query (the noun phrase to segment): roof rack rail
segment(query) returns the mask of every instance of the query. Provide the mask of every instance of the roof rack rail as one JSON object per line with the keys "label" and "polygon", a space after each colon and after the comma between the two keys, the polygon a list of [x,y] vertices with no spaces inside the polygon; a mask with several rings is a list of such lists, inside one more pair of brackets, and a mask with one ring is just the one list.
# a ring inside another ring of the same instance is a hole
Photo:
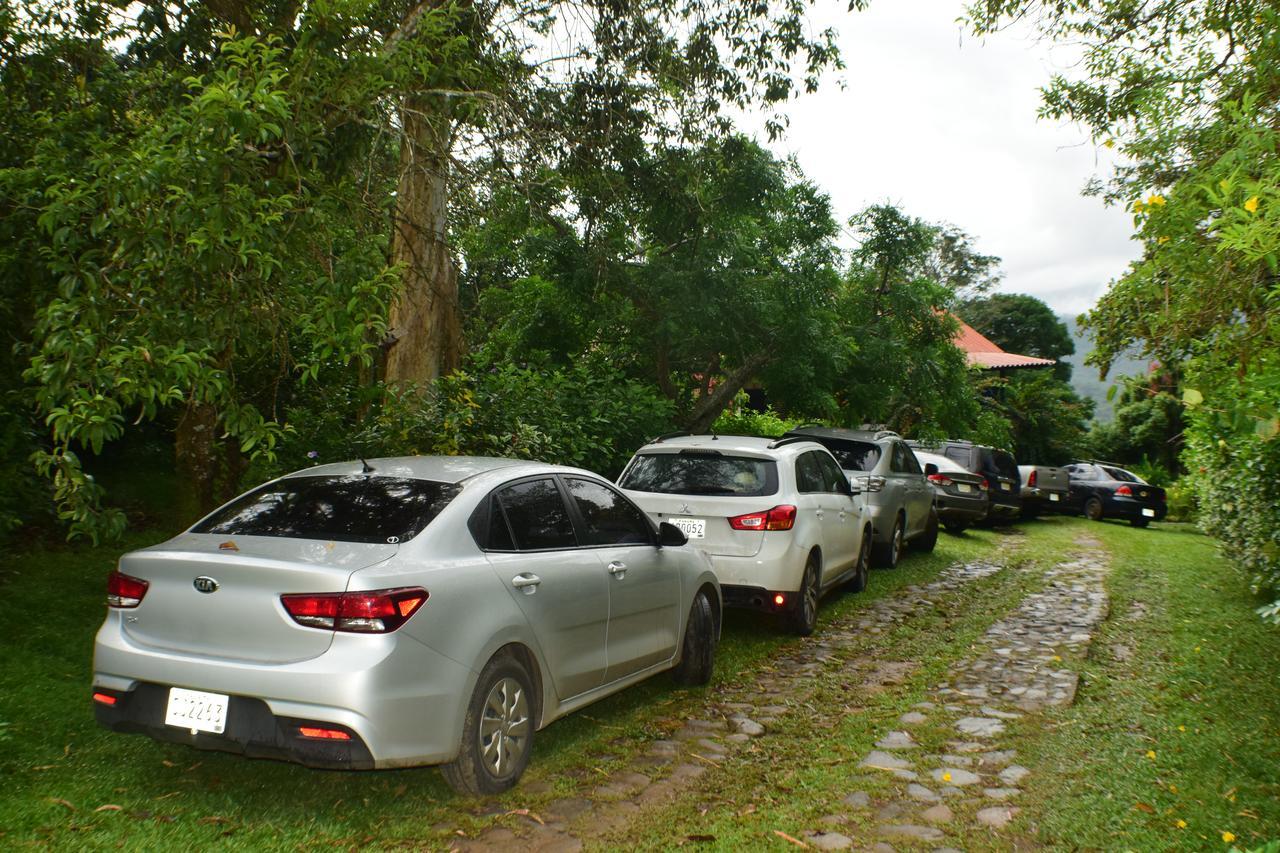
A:
{"label": "roof rack rail", "polygon": [[673,438],[682,437],[693,435],[693,433],[685,431],[680,431],[664,434],[656,437],[649,442],[651,444],[662,443],[662,442]]}
{"label": "roof rack rail", "polygon": [[807,441],[813,441],[813,438],[806,436],[791,436],[777,439],[768,445],[767,449],[771,450],[792,443]]}

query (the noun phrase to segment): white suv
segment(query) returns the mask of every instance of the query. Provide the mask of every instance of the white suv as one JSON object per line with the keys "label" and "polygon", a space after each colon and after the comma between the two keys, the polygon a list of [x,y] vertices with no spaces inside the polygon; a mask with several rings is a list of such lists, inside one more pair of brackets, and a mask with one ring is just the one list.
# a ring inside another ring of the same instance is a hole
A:
{"label": "white suv", "polygon": [[720,582],[725,605],[784,614],[795,633],[806,636],[814,631],[820,595],[845,582],[855,592],[866,588],[873,528],[864,497],[857,493],[831,453],[818,442],[797,438],[775,439],[737,436],[685,435],[660,438],[638,450],[619,478],[619,486],[657,522],[668,521],[685,531],[690,544],[707,552]]}

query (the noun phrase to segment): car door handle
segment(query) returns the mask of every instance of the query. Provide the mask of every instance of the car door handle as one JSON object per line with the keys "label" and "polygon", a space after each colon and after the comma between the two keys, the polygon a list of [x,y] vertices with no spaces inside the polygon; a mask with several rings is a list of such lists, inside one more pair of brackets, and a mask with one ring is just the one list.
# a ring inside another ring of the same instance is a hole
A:
{"label": "car door handle", "polygon": [[511,582],[515,588],[524,590],[528,593],[532,593],[541,582],[540,576],[529,573],[521,573],[513,578]]}
{"label": "car door handle", "polygon": [[618,576],[624,574],[627,570],[626,564],[619,561],[613,561],[608,564],[608,570],[611,575]]}

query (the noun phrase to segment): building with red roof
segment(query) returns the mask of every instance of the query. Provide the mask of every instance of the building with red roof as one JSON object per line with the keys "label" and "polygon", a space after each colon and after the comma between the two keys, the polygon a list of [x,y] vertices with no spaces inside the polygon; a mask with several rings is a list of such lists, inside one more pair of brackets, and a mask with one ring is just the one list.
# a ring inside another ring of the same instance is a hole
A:
{"label": "building with red roof", "polygon": [[1003,371],[1008,369],[1037,368],[1053,368],[1056,364],[1056,360],[1009,353],[1003,350],[999,346],[958,318],[960,329],[955,338],[955,345],[965,353],[970,366],[985,370]]}

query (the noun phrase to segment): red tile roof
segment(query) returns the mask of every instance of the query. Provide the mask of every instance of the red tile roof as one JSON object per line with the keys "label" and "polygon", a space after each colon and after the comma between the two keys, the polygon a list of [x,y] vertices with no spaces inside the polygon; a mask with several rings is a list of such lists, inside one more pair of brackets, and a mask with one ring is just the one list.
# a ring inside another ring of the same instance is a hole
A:
{"label": "red tile roof", "polygon": [[996,344],[962,321],[959,321],[960,329],[955,339],[956,346],[965,352],[970,366],[985,369],[1001,369],[1030,367],[1037,368],[1055,366],[1056,360],[1021,355],[1005,352]]}

